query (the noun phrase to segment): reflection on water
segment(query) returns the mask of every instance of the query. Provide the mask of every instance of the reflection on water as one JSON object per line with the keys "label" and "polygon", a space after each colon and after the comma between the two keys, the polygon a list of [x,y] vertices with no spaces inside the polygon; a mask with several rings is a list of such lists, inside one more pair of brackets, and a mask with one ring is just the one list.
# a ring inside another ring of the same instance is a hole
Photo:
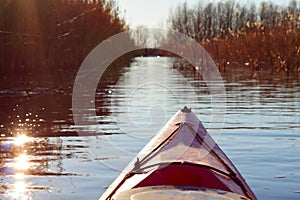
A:
{"label": "reflection on water", "polygon": [[28,142],[30,141],[30,137],[26,136],[28,135],[22,134],[17,135],[14,139],[14,144],[18,146],[24,145],[23,144]]}
{"label": "reflection on water", "polygon": [[27,187],[25,182],[23,181],[16,181],[13,186],[13,190],[11,194],[10,194],[12,198],[17,199],[25,199],[27,198],[25,193],[26,191],[26,187]]}
{"label": "reflection on water", "polygon": [[[207,84],[214,86],[220,83],[207,83],[192,70],[177,70],[172,67],[172,58],[136,58],[130,66],[106,71],[97,90],[95,102],[99,126],[91,126],[77,127],[73,125],[71,107],[71,90],[70,86],[57,88],[26,88],[4,89],[0,91],[0,108],[3,114],[0,115],[0,199],[77,199],[97,199],[120,172],[114,169],[121,169],[144,145],[178,109],[185,105],[191,107],[239,169],[260,199],[299,199],[300,181],[300,84],[298,78],[270,75],[263,77],[263,72],[257,72],[260,79],[254,79],[251,72],[242,67],[231,73],[229,69],[223,76],[227,95],[226,102],[227,106],[224,127],[221,135],[214,133],[215,126],[211,121],[212,113],[217,111],[212,106]],[[78,127],[98,136],[76,137]]]}
{"label": "reflection on water", "polygon": [[[88,152],[86,151],[87,147],[87,141],[79,138],[61,138],[57,137],[49,138],[33,138],[23,134],[15,137],[0,138],[0,155],[1,159],[0,166],[0,175],[2,176],[0,184],[0,197],[10,199],[33,199],[36,191],[45,191],[50,194],[54,191],[58,192],[55,182],[51,177],[62,177],[60,176],[68,177],[87,176],[88,172],[84,173],[79,173],[78,170],[72,173],[67,171],[64,167],[64,162],[70,160],[77,160],[77,162],[81,162],[86,161],[89,156]],[[48,179],[48,181],[39,181],[39,178]],[[59,190],[63,190],[61,187]]]}
{"label": "reflection on water", "polygon": [[32,165],[31,164],[28,160],[29,160],[28,155],[24,153],[23,153],[19,155],[17,155],[19,156],[14,159],[14,164],[13,162],[12,168],[18,170],[25,170],[30,169],[28,168]]}
{"label": "reflection on water", "polygon": [[[57,88],[41,88],[29,87],[26,88],[0,89],[0,109],[4,114],[0,115],[0,132],[1,136],[9,137],[24,133],[30,136],[50,136],[61,135],[62,128],[72,125],[71,108],[71,88],[67,87]],[[75,134],[70,132],[69,135],[73,135]]]}

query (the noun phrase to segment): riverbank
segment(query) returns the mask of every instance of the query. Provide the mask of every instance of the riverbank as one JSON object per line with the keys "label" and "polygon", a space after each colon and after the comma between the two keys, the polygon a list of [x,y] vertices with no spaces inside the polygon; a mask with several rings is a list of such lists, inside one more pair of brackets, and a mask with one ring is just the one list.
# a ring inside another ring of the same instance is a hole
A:
{"label": "riverbank", "polygon": [[179,4],[172,11],[169,18],[169,22],[172,29],[182,33],[192,38],[202,45],[211,56],[221,71],[227,71],[230,67],[234,69],[243,66],[250,68],[253,72],[263,71],[272,73],[283,72],[287,74],[300,74],[300,30],[299,19],[300,13],[299,2],[293,0],[288,4],[281,5],[271,2],[263,2],[259,5],[254,4],[244,5],[229,0],[205,4],[199,3],[193,7],[186,2]]}

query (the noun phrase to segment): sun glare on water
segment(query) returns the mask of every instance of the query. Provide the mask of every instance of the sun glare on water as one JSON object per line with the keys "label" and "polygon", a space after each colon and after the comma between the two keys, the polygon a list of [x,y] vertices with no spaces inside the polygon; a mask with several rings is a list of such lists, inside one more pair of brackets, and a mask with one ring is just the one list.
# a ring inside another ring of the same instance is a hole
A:
{"label": "sun glare on water", "polygon": [[20,170],[24,170],[28,169],[31,165],[31,163],[29,161],[28,155],[24,154],[20,154],[19,156],[15,158],[14,168]]}
{"label": "sun glare on water", "polygon": [[19,180],[24,179],[25,178],[25,174],[23,173],[17,173],[14,175],[14,179],[15,178]]}
{"label": "sun glare on water", "polygon": [[18,136],[14,138],[14,144],[19,146],[24,144],[30,141],[30,137],[28,137],[28,136],[24,134],[22,134],[18,135]]}
{"label": "sun glare on water", "polygon": [[26,194],[25,195],[27,185],[26,184],[24,181],[18,181],[14,183],[13,186],[13,190],[11,194],[10,192],[10,195],[8,196],[10,196],[14,199],[27,199]]}

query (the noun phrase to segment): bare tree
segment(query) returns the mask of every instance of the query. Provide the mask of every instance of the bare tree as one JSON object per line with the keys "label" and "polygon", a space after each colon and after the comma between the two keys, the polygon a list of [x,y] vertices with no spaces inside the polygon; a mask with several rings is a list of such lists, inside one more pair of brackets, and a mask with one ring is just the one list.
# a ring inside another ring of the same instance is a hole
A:
{"label": "bare tree", "polygon": [[130,34],[132,39],[134,40],[136,45],[140,47],[144,47],[148,45],[150,41],[149,35],[149,31],[147,27],[141,25],[136,28],[132,30]]}

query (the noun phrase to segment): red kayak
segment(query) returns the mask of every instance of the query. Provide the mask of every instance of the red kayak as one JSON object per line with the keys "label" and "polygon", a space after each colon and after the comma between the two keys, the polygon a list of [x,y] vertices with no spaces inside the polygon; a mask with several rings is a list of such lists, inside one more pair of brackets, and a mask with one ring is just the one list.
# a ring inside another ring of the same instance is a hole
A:
{"label": "red kayak", "polygon": [[111,185],[102,196],[100,200],[125,200],[172,199],[184,199],[188,200],[195,199],[257,199],[255,195],[245,181],[237,169],[212,138],[207,132],[198,118],[191,110],[186,107],[174,115],[165,126],[144,148]]}

